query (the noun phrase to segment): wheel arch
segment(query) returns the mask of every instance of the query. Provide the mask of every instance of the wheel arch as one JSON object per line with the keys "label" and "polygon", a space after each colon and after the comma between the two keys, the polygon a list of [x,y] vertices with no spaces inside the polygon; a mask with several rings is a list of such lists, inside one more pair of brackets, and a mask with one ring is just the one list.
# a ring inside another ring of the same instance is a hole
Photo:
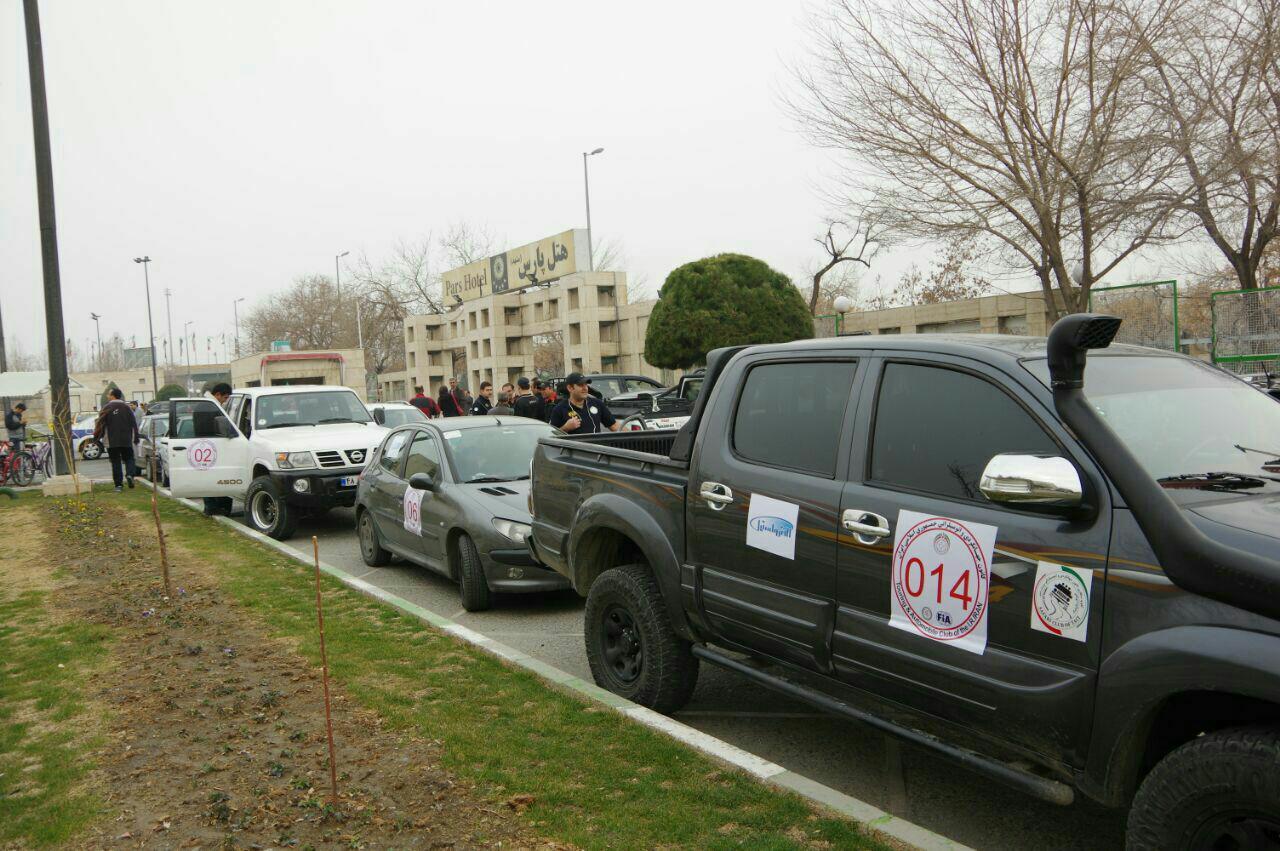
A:
{"label": "wheel arch", "polygon": [[1093,737],[1081,784],[1084,792],[1108,805],[1127,805],[1149,771],[1169,752],[1204,733],[1258,722],[1280,723],[1280,678],[1268,661],[1280,657],[1280,636],[1222,627],[1188,626],[1162,630],[1141,636],[1110,655],[1100,669]]}

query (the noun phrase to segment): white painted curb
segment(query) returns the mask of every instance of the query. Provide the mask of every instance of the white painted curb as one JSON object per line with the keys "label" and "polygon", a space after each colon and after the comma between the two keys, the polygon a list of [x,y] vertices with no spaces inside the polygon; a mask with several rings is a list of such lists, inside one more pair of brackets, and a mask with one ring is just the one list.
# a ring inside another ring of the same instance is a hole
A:
{"label": "white painted curb", "polygon": [[[768,783],[795,793],[819,805],[864,824],[868,829],[925,851],[971,851],[967,847],[867,803],[810,779],[669,717],[634,703],[431,611],[322,561],[319,569],[349,587],[421,619],[490,654],[527,670],[557,686],[567,689],[615,709],[638,723],[662,733],[704,754],[740,769]],[[212,518],[218,523],[308,566],[314,565],[311,558],[228,517],[219,516]],[[204,508],[192,499],[174,499],[166,489],[158,487],[157,492],[196,512]],[[138,478],[138,484],[151,488],[151,482]]]}

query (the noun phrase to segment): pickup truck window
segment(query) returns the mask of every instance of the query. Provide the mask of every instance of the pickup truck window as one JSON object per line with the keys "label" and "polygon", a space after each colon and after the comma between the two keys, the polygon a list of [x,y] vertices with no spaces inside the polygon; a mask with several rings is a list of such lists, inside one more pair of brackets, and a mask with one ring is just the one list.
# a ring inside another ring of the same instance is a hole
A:
{"label": "pickup truck window", "polygon": [[398,476],[398,471],[405,447],[412,432],[407,430],[393,433],[387,440],[380,455],[378,463],[384,470]]}
{"label": "pickup truck window", "polygon": [[834,475],[840,434],[856,368],[855,361],[794,362],[766,363],[751,368],[746,377],[735,415],[732,445],[739,457],[773,467],[783,467],[830,477]]}
{"label": "pickup truck window", "polygon": [[999,387],[975,375],[952,369],[904,363],[886,363],[877,400],[870,466],[870,479],[894,486],[950,498],[982,499],[977,483],[984,468],[994,455],[1004,452],[1061,454],[1059,447],[1027,411]]}

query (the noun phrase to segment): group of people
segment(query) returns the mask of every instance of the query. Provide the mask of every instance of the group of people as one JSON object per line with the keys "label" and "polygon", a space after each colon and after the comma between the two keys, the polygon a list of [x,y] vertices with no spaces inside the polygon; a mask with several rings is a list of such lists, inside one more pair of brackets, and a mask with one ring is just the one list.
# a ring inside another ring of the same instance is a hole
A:
{"label": "group of people", "polygon": [[473,398],[452,378],[440,387],[438,397],[427,396],[423,385],[415,386],[415,396],[409,401],[429,418],[475,415],[512,415],[543,421],[568,433],[593,433],[606,430],[617,431],[620,426],[603,400],[590,394],[590,380],[577,371],[566,376],[562,396],[552,382],[522,377],[514,384],[508,382],[500,386],[495,401],[493,384],[488,381],[481,382],[477,396]]}

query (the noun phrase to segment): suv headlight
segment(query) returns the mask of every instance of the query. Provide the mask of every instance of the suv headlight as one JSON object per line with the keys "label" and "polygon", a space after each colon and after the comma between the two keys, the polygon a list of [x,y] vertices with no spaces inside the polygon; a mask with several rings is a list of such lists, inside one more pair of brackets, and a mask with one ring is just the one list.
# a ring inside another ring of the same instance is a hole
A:
{"label": "suv headlight", "polygon": [[493,518],[492,522],[495,529],[501,534],[514,542],[523,544],[531,531],[530,525],[506,519]]}
{"label": "suv headlight", "polygon": [[282,452],[275,455],[278,468],[283,469],[300,469],[315,467],[311,452]]}

